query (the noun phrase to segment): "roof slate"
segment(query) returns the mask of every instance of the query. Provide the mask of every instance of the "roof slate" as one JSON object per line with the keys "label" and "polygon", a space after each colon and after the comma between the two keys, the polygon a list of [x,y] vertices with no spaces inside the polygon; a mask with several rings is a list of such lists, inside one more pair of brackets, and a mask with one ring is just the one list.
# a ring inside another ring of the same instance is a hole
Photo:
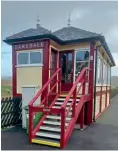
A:
{"label": "roof slate", "polygon": [[13,35],[6,38],[7,39],[14,39],[28,37],[36,36],[41,35],[48,34],[51,32],[49,30],[44,28],[40,26],[41,27],[35,28],[37,29],[32,28],[28,29]]}
{"label": "roof slate", "polygon": [[106,50],[108,54],[111,59],[113,64],[115,65],[114,58],[113,60],[112,54],[111,54],[104,37],[100,34],[95,33],[80,29],[81,28],[71,27],[73,26],[67,27],[65,27],[56,31],[52,33],[47,29],[44,28],[40,26],[39,25],[36,29],[32,28],[28,29],[13,35],[6,38],[4,41],[5,42],[9,44],[13,44],[12,43],[17,41],[18,42],[20,40],[34,39],[41,38],[50,38],[48,39],[52,38],[58,42],[60,42],[64,44],[65,43],[79,41],[83,41],[89,39],[89,40],[92,39],[99,39],[100,41],[100,38],[102,42],[105,43]]}
{"label": "roof slate", "polygon": [[64,41],[73,40],[80,39],[89,38],[93,37],[100,36],[100,34],[98,34],[91,32],[83,30],[79,28],[74,27],[70,26],[72,27],[65,27],[52,33],[52,34],[56,36],[60,39]]}

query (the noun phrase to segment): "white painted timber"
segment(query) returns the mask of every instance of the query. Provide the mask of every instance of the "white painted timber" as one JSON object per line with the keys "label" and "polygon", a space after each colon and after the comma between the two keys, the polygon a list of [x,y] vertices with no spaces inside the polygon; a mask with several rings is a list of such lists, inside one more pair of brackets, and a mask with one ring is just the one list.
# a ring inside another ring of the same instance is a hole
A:
{"label": "white painted timber", "polygon": [[[45,118],[52,119],[59,119],[60,121],[61,117],[62,116],[57,116],[49,115]],[[67,116],[66,120],[69,121],[72,119],[68,117]]]}
{"label": "white painted timber", "polygon": [[60,135],[48,133],[40,132],[36,132],[36,136],[41,136],[45,137],[50,138],[60,139]]}
{"label": "white painted timber", "polygon": [[[45,124],[56,125],[60,126],[61,124],[61,122],[51,121],[46,120],[42,122]],[[66,126],[68,126],[68,123],[65,123]]]}
{"label": "white painted timber", "polygon": [[[61,105],[65,102],[58,102],[54,103],[57,105]],[[67,106],[71,105],[71,103],[67,103]],[[78,104],[77,102],[76,105]]]}
{"label": "white painted timber", "polygon": [[[66,100],[64,99],[66,98],[57,98],[57,100],[62,101]],[[76,99],[76,101],[79,101],[81,99]],[[72,101],[74,99],[71,99],[68,101]]]}
{"label": "white painted timber", "polygon": [[44,126],[44,125],[40,127],[41,130],[45,130],[49,131],[60,132],[61,130],[62,129],[58,128],[46,126]]}

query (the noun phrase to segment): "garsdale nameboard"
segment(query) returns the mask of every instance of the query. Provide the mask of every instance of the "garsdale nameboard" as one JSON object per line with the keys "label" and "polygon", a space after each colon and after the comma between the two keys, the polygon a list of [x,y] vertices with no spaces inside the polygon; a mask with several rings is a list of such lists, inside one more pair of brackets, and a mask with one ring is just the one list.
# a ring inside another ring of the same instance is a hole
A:
{"label": "garsdale nameboard", "polygon": [[34,49],[43,48],[44,46],[44,42],[40,42],[38,41],[36,42],[32,42],[26,43],[16,44],[15,43],[14,48],[16,51],[21,50]]}

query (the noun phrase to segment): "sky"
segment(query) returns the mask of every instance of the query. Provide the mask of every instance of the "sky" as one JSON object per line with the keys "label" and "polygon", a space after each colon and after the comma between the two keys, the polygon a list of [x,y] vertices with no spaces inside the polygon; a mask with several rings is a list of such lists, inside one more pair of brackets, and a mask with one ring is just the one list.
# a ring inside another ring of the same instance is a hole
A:
{"label": "sky", "polygon": [[[54,31],[66,26],[67,26],[67,22],[69,14],[70,13],[71,22],[71,26],[75,26],[75,27],[98,33],[102,33],[105,37],[116,64],[116,66],[112,68],[112,75],[117,76],[118,76],[118,1],[113,1],[115,2],[110,1],[106,2],[101,1],[97,2],[91,1],[92,2],[84,1],[67,1],[59,1],[46,2],[44,1],[34,1],[36,2],[28,1],[2,1],[1,6],[1,24],[2,40],[11,35],[30,28],[36,28],[36,25],[37,15],[39,15],[40,22],[41,26],[42,26],[52,31]],[[1,70],[2,76],[11,76],[12,74],[12,57],[11,52],[12,50],[11,46],[8,45],[3,42],[2,41],[2,45]]]}

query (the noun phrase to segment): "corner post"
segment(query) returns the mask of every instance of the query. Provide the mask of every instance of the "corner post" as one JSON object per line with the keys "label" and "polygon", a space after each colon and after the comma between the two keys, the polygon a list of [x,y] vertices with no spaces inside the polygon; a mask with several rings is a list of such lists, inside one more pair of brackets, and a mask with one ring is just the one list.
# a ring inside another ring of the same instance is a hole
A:
{"label": "corner post", "polygon": [[90,45],[90,64],[89,79],[89,88],[88,93],[91,94],[91,98],[90,101],[88,101],[87,105],[88,103],[87,108],[87,116],[88,114],[87,124],[90,125],[92,123],[93,119],[93,102],[94,96],[93,98],[94,94],[94,60],[95,46],[95,42],[91,42]]}

